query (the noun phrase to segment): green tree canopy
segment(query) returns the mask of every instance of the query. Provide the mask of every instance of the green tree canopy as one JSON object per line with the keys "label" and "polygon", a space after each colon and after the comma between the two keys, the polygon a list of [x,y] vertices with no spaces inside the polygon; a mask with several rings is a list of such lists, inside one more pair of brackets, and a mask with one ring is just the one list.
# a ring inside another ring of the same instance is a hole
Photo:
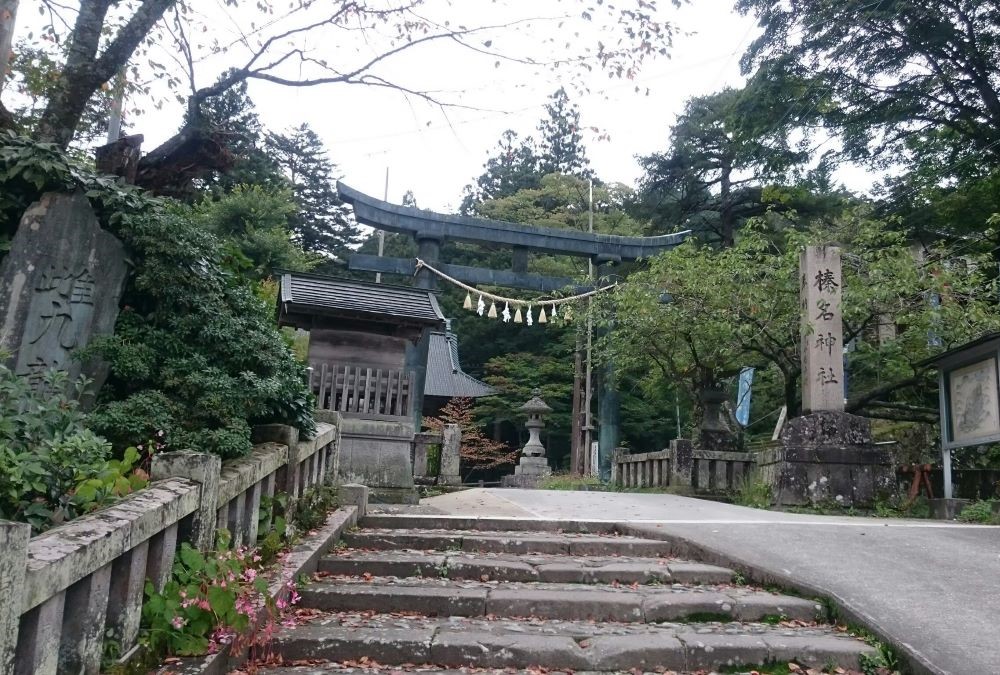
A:
{"label": "green tree canopy", "polygon": [[800,351],[798,257],[803,245],[836,242],[844,249],[844,341],[853,345],[848,357],[848,411],[871,416],[925,421],[937,418],[933,382],[922,360],[939,351],[1000,327],[1000,312],[995,304],[996,284],[988,279],[983,259],[971,258],[959,266],[936,256],[919,265],[905,237],[872,216],[870,207],[857,207],[815,229],[786,229],[777,233],[759,223],[748,226],[733,247],[716,251],[693,240],[650,261],[649,269],[635,273],[608,298],[603,309],[614,320],[615,334],[601,344],[603,352],[628,369],[647,369],[649,377],[661,383],[678,382],[685,384],[693,400],[703,388],[720,386],[745,366],[756,366],[771,384],[770,399],[787,405],[791,415],[799,409]]}
{"label": "green tree canopy", "polygon": [[788,139],[788,130],[782,110],[788,108],[769,98],[762,99],[762,86],[743,89],[725,89],[717,93],[690,99],[673,127],[667,151],[641,158],[645,174],[642,185],[643,201],[650,211],[658,230],[693,229],[710,241],[725,247],[733,244],[737,229],[749,218],[764,213],[762,190],[770,181],[781,181],[791,169],[805,162],[808,155],[800,148],[793,148]]}
{"label": "green tree canopy", "polygon": [[291,219],[291,229],[297,242],[306,250],[332,256],[360,243],[362,232],[335,190],[336,167],[329,159],[321,139],[307,124],[303,123],[286,134],[269,134],[267,142],[268,153],[279,167],[291,185],[293,197],[298,209]]}
{"label": "green tree canopy", "polygon": [[743,56],[744,71],[758,69],[773,80],[813,80],[811,90],[821,101],[819,108],[830,127],[842,133],[848,157],[884,163],[932,164],[948,175],[982,170],[982,160],[994,167],[1000,156],[1000,8],[996,3],[973,0],[905,0],[826,2],[819,0],[803,0],[790,3],[779,0],[737,0],[739,11],[756,13],[764,31]]}

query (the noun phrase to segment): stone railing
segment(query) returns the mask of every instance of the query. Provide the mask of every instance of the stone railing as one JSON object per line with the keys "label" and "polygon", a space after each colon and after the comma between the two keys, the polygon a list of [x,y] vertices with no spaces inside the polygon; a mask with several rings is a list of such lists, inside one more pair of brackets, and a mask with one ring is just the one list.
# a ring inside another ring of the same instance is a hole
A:
{"label": "stone railing", "polygon": [[294,508],[294,500],[313,484],[331,482],[336,473],[338,450],[337,426],[319,423],[315,438],[299,442],[297,429],[277,425],[255,428],[255,447],[247,457],[221,462],[218,456],[186,451],[172,452],[154,456],[150,485],[109,506],[33,537],[25,524],[0,521],[0,674],[99,673],[103,658],[112,652],[123,658],[135,648],[139,632],[144,588],[147,579],[160,590],[169,579],[177,546],[185,541],[205,551],[213,548],[218,531],[229,530],[234,545],[252,545],[256,542],[262,498],[287,493],[290,508]]}
{"label": "stone railing", "polygon": [[694,446],[690,440],[672,440],[668,449],[656,452],[629,454],[623,449],[615,449],[612,462],[612,483],[625,488],[668,487],[690,488],[699,493],[722,494],[739,490],[745,475],[754,467],[754,455],[746,452],[711,450]]}
{"label": "stone railing", "polygon": [[616,449],[613,456],[612,469],[612,482],[618,486],[632,488],[655,487],[666,487],[670,485],[671,451],[667,450],[646,453],[628,454],[622,449]]}

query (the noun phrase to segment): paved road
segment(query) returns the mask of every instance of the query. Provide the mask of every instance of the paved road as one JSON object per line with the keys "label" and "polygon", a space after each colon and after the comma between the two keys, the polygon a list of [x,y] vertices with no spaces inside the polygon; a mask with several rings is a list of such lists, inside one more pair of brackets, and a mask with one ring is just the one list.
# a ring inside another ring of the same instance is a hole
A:
{"label": "paved road", "polygon": [[856,620],[877,628],[882,635],[908,653],[919,671],[953,675],[1000,675],[1000,528],[928,521],[816,516],[770,512],[672,495],[524,490],[476,489],[425,499],[423,503],[450,514],[628,522],[635,529],[683,540],[719,562],[742,563],[758,575],[832,596]]}

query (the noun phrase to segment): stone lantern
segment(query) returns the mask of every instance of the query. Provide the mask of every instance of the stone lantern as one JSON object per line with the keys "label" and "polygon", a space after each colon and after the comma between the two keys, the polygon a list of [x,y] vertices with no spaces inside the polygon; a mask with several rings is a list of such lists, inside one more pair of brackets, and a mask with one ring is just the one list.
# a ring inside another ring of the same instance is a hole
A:
{"label": "stone lantern", "polygon": [[532,487],[537,479],[551,474],[545,455],[545,449],[540,440],[539,433],[544,427],[543,416],[553,410],[540,398],[540,389],[535,388],[532,393],[533,397],[519,408],[529,416],[525,426],[529,433],[529,438],[522,451],[514,476],[508,476],[505,484],[527,487]]}

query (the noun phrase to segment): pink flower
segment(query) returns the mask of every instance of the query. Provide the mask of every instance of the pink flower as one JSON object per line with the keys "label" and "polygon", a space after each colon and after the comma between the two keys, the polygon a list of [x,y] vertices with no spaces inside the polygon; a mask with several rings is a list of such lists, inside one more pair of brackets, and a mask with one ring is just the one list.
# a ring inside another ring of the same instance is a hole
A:
{"label": "pink flower", "polygon": [[280,598],[276,600],[276,605],[278,609],[285,609],[288,605],[288,603],[282,598]]}
{"label": "pink flower", "polygon": [[248,582],[253,582],[257,575],[256,569],[252,568],[247,568],[243,574],[243,579]]}
{"label": "pink flower", "polygon": [[179,616],[175,616],[171,621],[171,624],[175,629],[180,630],[187,622],[185,619]]}
{"label": "pink flower", "polygon": [[294,604],[298,604],[301,599],[300,595],[299,595],[295,589],[292,589],[291,592],[290,603],[294,605]]}
{"label": "pink flower", "polygon": [[211,606],[207,599],[201,599],[196,602],[199,608],[205,611],[211,611]]}

